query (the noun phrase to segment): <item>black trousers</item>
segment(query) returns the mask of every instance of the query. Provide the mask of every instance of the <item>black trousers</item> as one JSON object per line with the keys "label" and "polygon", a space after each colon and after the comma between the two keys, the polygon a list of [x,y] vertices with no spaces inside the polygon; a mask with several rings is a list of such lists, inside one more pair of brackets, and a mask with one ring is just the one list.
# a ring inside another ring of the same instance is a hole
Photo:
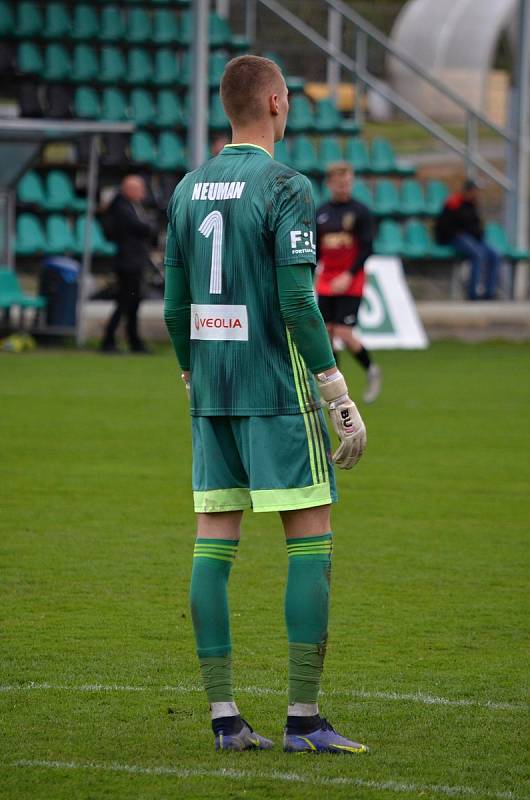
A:
{"label": "black trousers", "polygon": [[117,305],[106,326],[103,342],[103,347],[115,347],[115,335],[122,316],[126,317],[126,334],[129,345],[132,350],[142,349],[143,345],[138,333],[137,315],[141,299],[142,272],[116,272],[118,286]]}

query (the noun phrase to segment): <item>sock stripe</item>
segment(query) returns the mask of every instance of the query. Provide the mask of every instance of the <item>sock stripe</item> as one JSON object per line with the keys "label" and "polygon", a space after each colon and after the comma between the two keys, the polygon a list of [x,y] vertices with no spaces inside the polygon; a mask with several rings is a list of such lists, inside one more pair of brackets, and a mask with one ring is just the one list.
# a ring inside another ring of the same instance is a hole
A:
{"label": "sock stripe", "polygon": [[234,561],[237,553],[237,544],[229,544],[215,539],[209,541],[202,539],[195,542],[193,558],[208,558],[225,561],[230,563]]}

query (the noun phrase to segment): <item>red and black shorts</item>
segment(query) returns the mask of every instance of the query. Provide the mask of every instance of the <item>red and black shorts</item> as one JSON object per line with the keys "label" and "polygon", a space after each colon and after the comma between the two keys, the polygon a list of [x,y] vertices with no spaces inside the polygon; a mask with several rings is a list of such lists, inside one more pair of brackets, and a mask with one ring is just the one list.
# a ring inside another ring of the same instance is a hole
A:
{"label": "red and black shorts", "polygon": [[321,295],[318,299],[318,305],[324,320],[327,323],[354,326],[357,324],[358,310],[363,297],[338,295],[332,296],[325,296]]}

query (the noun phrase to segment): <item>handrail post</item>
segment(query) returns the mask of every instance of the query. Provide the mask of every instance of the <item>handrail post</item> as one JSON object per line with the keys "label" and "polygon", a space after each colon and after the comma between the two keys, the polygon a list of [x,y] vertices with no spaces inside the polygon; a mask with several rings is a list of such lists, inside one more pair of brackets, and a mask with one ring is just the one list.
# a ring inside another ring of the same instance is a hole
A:
{"label": "handrail post", "polygon": [[[332,53],[340,52],[342,44],[342,17],[340,13],[331,7],[328,7],[328,43]],[[328,55],[327,62],[327,82],[330,87],[333,98],[337,101],[337,90],[340,79],[340,65],[336,59]]]}
{"label": "handrail post", "polygon": [[356,65],[355,86],[354,113],[355,119],[358,125],[362,126],[364,122],[364,106],[365,84],[363,79],[367,71],[367,34],[361,29],[356,26],[355,33],[355,61]]}
{"label": "handrail post", "polygon": [[246,0],[245,5],[245,36],[246,38],[252,46],[255,44],[257,31],[257,0]]}
{"label": "handrail post", "polygon": [[478,147],[478,135],[477,118],[471,109],[468,109],[466,116],[466,152],[465,156],[466,166],[466,178],[474,178],[476,174],[476,168],[474,162],[474,157]]}

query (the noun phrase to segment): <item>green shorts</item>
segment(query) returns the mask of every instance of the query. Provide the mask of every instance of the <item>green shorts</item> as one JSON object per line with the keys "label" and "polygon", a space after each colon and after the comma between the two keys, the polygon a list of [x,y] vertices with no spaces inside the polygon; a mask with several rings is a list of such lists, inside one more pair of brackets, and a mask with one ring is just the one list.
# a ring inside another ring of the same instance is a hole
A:
{"label": "green shorts", "polygon": [[330,449],[330,442],[322,411],[318,410],[303,414],[244,417],[192,417],[193,483],[195,512],[217,512],[250,509],[261,512],[291,510],[314,507],[336,502],[337,496]]}

